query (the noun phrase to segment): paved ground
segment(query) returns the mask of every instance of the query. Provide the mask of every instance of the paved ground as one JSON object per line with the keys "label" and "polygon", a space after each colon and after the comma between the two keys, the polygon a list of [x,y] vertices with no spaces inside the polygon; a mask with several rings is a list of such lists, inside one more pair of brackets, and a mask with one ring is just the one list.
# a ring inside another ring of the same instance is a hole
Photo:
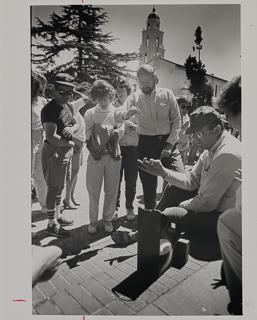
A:
{"label": "paved ground", "polygon": [[[137,243],[124,248],[120,248],[112,242],[111,237],[102,230],[102,219],[99,223],[99,232],[94,236],[87,234],[87,226],[89,222],[88,211],[88,198],[85,184],[86,162],[81,169],[77,187],[77,198],[81,204],[77,210],[64,210],[65,217],[74,219],[74,225],[68,228],[72,234],[66,239],[58,239],[48,236],[45,231],[47,221],[47,217],[39,212],[39,204],[35,201],[32,206],[32,231],[38,232],[39,236],[32,242],[37,245],[56,245],[61,247],[63,251],[62,262],[56,274],[47,282],[39,283],[34,287],[32,296],[33,304],[33,314],[46,315],[227,315],[228,293],[224,286],[213,289],[212,285],[216,279],[220,279],[220,269],[221,263],[218,244],[190,237],[190,255],[187,263],[182,269],[170,268],[161,276],[157,279],[153,279],[137,271]],[[115,229],[122,228],[137,229],[137,221],[133,222],[126,221],[125,208],[120,209],[120,218],[114,225]],[[138,178],[137,198],[135,202],[136,212],[138,206],[142,205],[142,193],[141,184]],[[124,203],[124,185],[123,183],[121,203]],[[158,191],[161,191],[161,180],[159,180]],[[85,147],[85,157],[87,157],[87,152]],[[104,198],[101,197],[101,205]]]}

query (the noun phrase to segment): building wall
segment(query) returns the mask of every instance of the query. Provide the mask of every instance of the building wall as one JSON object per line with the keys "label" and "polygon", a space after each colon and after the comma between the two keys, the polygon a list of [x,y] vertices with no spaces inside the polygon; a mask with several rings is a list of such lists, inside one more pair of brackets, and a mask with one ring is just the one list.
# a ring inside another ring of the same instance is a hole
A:
{"label": "building wall", "polygon": [[176,96],[185,95],[191,95],[189,91],[190,90],[180,90],[184,87],[189,87],[189,82],[186,78],[186,75],[184,69],[177,67],[177,65],[169,61],[160,59],[157,57],[148,63],[155,68],[155,73],[159,79],[158,86],[166,88],[171,89]]}
{"label": "building wall", "polygon": [[[155,55],[154,59],[148,63],[155,68],[155,72],[159,80],[158,86],[164,87],[172,90],[175,95],[178,96],[185,95],[192,96],[190,92],[185,88],[189,88],[190,82],[186,77],[185,68],[169,61],[168,60],[160,59],[158,55]],[[214,93],[213,97],[215,102],[215,99],[219,94],[222,88],[226,83],[227,81],[223,79],[218,78],[213,75],[207,75],[207,79],[209,84],[213,87]]]}

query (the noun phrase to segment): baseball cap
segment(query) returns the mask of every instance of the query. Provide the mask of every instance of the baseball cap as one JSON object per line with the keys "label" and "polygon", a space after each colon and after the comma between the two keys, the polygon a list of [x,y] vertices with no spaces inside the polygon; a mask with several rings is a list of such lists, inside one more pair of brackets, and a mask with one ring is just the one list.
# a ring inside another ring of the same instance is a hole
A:
{"label": "baseball cap", "polygon": [[190,118],[190,125],[186,131],[184,132],[187,134],[192,134],[201,131],[201,130],[205,125],[209,125],[213,124],[219,120],[221,119],[221,115],[213,108],[209,106],[203,106],[198,108],[193,112],[191,113]]}
{"label": "baseball cap", "polygon": [[74,87],[75,86],[73,82],[74,80],[74,78],[68,74],[66,73],[60,73],[56,75],[55,79],[55,83],[61,84],[63,85],[70,86]]}

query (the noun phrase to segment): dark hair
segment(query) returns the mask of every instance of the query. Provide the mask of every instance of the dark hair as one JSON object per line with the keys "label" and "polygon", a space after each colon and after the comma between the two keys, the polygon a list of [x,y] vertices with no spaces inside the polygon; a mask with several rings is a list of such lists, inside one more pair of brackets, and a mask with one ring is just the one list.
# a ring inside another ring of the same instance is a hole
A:
{"label": "dark hair", "polygon": [[103,80],[96,80],[93,84],[91,88],[90,93],[92,100],[102,99],[106,97],[107,96],[109,96],[111,100],[113,100],[115,96],[115,91],[112,85],[107,82]]}
{"label": "dark hair", "polygon": [[124,89],[122,88],[126,88],[127,95],[131,95],[130,94],[132,91],[132,87],[130,83],[126,77],[124,76],[118,76],[113,80],[112,84],[115,89],[119,88]]}
{"label": "dark hair", "polygon": [[182,103],[187,105],[191,107],[192,105],[192,101],[190,97],[186,96],[178,96],[180,97],[176,97],[177,102],[179,105],[182,104]]}
{"label": "dark hair", "polygon": [[218,108],[222,110],[227,114],[232,114],[230,115],[236,116],[241,114],[241,76],[237,76],[227,83],[225,85],[222,89],[217,99],[216,103]]}

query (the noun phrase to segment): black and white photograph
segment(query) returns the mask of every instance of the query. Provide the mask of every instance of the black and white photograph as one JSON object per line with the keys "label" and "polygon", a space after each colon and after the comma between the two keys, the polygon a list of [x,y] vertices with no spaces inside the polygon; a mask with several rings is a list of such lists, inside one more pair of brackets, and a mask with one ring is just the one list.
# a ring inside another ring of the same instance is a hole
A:
{"label": "black and white photograph", "polygon": [[92,319],[100,317],[179,317],[183,319],[200,316],[204,319],[213,316],[240,316],[244,319],[254,319],[256,314],[256,241],[254,204],[256,172],[255,122],[253,70],[256,70],[256,27],[253,17],[255,2],[177,2],[172,1],[123,3],[119,1],[100,3],[96,1],[87,2],[41,3],[24,3],[25,10],[13,9],[16,32],[11,34],[3,14],[3,24],[10,37],[1,30],[6,47],[3,56],[4,105],[10,104],[9,111],[3,110],[3,150],[13,150],[4,153],[2,168],[3,210],[2,257],[1,280],[8,294],[1,293],[8,301],[1,309],[7,319],[29,319],[38,316],[43,319]]}

